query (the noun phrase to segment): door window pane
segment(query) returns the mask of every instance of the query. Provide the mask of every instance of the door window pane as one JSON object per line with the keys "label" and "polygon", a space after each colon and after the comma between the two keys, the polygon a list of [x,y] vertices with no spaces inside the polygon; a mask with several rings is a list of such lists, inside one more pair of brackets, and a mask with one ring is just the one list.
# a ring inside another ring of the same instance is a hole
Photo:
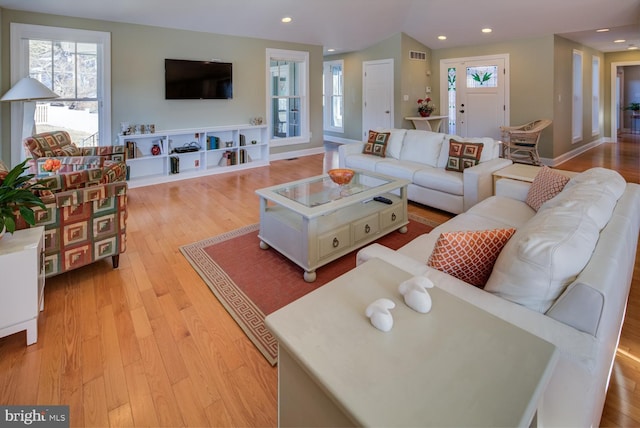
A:
{"label": "door window pane", "polygon": [[447,78],[448,88],[448,133],[454,135],[456,134],[456,74],[456,68],[452,67],[448,69],[448,74]]}
{"label": "door window pane", "polygon": [[498,66],[483,66],[481,67],[466,67],[466,76],[467,88],[478,88],[497,87],[498,83],[497,76]]}

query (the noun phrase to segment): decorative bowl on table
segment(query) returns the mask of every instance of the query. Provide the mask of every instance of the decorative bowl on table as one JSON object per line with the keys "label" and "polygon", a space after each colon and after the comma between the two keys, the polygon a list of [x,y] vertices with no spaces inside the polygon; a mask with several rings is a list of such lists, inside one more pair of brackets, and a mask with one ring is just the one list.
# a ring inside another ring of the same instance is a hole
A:
{"label": "decorative bowl on table", "polygon": [[327,172],[329,176],[333,182],[341,186],[349,184],[355,174],[355,171],[351,169],[340,168],[338,169],[332,169]]}

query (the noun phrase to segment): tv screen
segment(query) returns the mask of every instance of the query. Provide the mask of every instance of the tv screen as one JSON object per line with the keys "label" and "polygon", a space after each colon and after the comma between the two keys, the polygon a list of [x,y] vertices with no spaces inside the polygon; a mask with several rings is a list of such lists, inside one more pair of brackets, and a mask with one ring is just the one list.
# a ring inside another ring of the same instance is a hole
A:
{"label": "tv screen", "polygon": [[200,61],[165,59],[165,99],[231,99],[233,95],[232,90],[232,64],[223,62]]}

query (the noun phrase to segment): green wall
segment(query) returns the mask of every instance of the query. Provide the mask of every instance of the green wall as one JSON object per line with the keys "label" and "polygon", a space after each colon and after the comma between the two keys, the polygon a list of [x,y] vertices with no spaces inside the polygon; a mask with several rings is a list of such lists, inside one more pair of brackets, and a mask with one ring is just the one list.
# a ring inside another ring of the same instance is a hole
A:
{"label": "green wall", "polygon": [[[116,140],[120,122],[141,123],[154,123],[159,130],[225,125],[246,124],[251,117],[260,116],[266,118],[266,48],[308,51],[310,59],[310,129],[312,136],[311,143],[272,148],[273,153],[322,147],[322,47],[318,46],[172,29],[15,11],[3,9],[0,21],[0,42],[1,62],[0,73],[1,93],[6,92],[10,87],[9,27],[11,22],[111,32],[111,63],[112,139]],[[164,58],[206,60],[215,58],[234,63],[234,98],[230,100],[164,100]],[[10,159],[10,105],[3,105],[0,126],[2,138],[2,149],[0,156],[4,159]]]}
{"label": "green wall", "polygon": [[[553,36],[520,40],[512,42],[434,50],[432,72],[433,82],[440,82],[440,61],[446,59],[494,55],[499,54],[509,54],[510,89],[509,94],[510,115],[509,124],[514,125],[519,125],[538,119],[546,118],[553,119]],[[549,127],[542,133],[539,151],[541,156],[550,157],[552,152],[554,128]],[[433,86],[435,99],[439,100],[441,96],[439,84]]]}
{"label": "green wall", "polygon": [[[430,78],[427,74],[430,64],[430,49],[405,34],[399,33],[362,51],[341,54],[329,55],[325,56],[324,60],[329,61],[342,59],[344,63],[345,116],[344,121],[345,126],[344,133],[324,131],[326,135],[349,140],[361,141],[366,130],[362,130],[362,92],[363,88],[362,63],[368,61],[394,59],[394,126],[400,128],[411,128],[411,123],[403,119],[407,116],[413,116],[417,114],[417,99],[425,97],[425,87],[430,85]],[[415,50],[427,52],[427,62],[409,60],[409,50]],[[408,95],[408,100],[404,102],[404,95]]]}

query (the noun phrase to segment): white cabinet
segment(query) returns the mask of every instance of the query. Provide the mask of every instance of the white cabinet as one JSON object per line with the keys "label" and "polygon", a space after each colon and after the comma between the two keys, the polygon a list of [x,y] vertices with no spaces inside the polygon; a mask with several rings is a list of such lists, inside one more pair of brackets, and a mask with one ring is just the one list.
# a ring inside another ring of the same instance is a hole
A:
{"label": "white cabinet", "polygon": [[44,227],[35,227],[17,231],[12,234],[5,234],[0,241],[0,338],[23,330],[27,331],[27,345],[37,342],[37,321],[39,313],[44,307],[44,253],[43,249]]}
{"label": "white cabinet", "polygon": [[267,126],[239,125],[235,126],[210,127],[164,131],[149,134],[119,135],[119,144],[127,146],[128,150],[127,163],[130,187],[152,184],[235,170],[267,165],[269,164],[269,151]]}

